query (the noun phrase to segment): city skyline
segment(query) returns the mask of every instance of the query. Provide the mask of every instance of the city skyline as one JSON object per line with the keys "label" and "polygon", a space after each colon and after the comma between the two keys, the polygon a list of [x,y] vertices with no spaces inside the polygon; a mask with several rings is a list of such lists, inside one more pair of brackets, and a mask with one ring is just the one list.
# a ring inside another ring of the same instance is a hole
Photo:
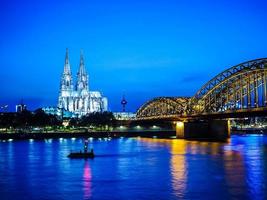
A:
{"label": "city skyline", "polygon": [[92,90],[99,89],[108,97],[111,111],[118,111],[122,109],[120,103],[123,93],[128,101],[127,110],[134,111],[146,101],[154,97],[163,96],[193,96],[201,86],[220,72],[232,66],[249,60],[266,57],[267,14],[263,11],[267,4],[263,1],[231,1],[222,2],[206,1],[202,2],[192,1],[190,5],[183,1],[160,1],[156,2],[146,1],[93,1],[89,2],[81,1],[74,2],[66,1],[59,3],[51,1],[42,2],[21,1],[2,1],[0,16],[2,26],[0,49],[1,84],[0,88],[1,94],[0,105],[9,104],[9,109],[14,111],[16,103],[23,99],[30,109],[46,106],[53,106],[57,104],[60,76],[63,70],[65,49],[69,47],[71,64],[74,75],[78,69],[80,48],[84,50],[85,62]]}

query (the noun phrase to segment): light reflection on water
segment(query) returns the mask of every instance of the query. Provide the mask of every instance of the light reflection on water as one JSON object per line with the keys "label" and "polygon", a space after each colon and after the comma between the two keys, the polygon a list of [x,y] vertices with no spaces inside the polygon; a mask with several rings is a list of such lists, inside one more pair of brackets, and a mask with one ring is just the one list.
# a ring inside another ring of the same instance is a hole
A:
{"label": "light reflection on water", "polygon": [[85,162],[84,167],[83,179],[84,189],[84,197],[85,199],[89,199],[91,196],[91,171],[90,166],[88,162]]}
{"label": "light reflection on water", "polygon": [[184,155],[186,153],[185,150],[185,144],[183,141],[179,140],[174,140],[176,141],[172,141],[171,150],[172,155],[171,158],[171,169],[172,181],[172,187],[176,196],[180,198],[184,198],[184,196],[186,189],[187,184],[186,180],[187,174],[187,164]]}
{"label": "light reflection on water", "polygon": [[14,141],[0,142],[0,189],[1,199],[123,199],[215,199],[227,199],[231,198],[242,199],[266,199],[267,161],[267,136],[250,135],[246,136],[237,136],[233,135],[228,143],[197,142],[174,139],[148,139],[142,138],[130,139],[124,138],[109,140],[90,140],[89,149],[93,148],[98,156],[93,160],[75,160],[67,158],[67,154],[72,150],[79,151],[83,146],[83,139],[59,139]]}

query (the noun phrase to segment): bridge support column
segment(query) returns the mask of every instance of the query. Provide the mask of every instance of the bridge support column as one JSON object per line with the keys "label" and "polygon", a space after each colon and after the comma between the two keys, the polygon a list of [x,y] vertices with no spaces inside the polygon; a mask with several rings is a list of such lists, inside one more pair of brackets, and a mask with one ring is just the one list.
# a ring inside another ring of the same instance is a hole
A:
{"label": "bridge support column", "polygon": [[210,140],[219,141],[226,140],[230,135],[230,124],[229,120],[208,120],[206,121],[201,121],[181,122],[177,122],[176,125],[176,136],[177,138],[181,138],[195,140]]}
{"label": "bridge support column", "polygon": [[176,136],[177,138],[181,138],[181,139],[185,138],[184,135],[184,126],[185,122],[176,122],[176,127],[175,125],[176,131]]}
{"label": "bridge support column", "polygon": [[254,85],[253,83],[254,87],[254,107],[258,107],[258,76],[257,72],[255,72],[254,77]]}
{"label": "bridge support column", "polygon": [[248,75],[247,86],[247,108],[251,108],[251,95],[250,80],[250,75]]}
{"label": "bridge support column", "polygon": [[240,109],[241,108],[242,110],[243,106],[243,92],[242,79],[242,75],[240,75],[239,78],[239,96],[240,106],[238,108]]}

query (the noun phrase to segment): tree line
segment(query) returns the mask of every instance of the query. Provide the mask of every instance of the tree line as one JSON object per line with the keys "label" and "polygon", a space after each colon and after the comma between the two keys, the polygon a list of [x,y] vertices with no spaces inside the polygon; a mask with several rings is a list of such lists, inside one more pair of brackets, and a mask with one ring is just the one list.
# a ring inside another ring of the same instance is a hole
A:
{"label": "tree line", "polygon": [[41,109],[38,109],[33,112],[31,112],[27,110],[23,110],[22,112],[14,113],[1,113],[0,116],[0,127],[5,128],[10,128],[8,127],[17,128],[21,128],[33,126],[43,127],[46,126],[58,126],[62,124],[62,122],[57,116],[53,115],[47,114]]}
{"label": "tree line", "polygon": [[3,128],[10,128],[8,127],[17,128],[33,127],[58,126],[62,126],[62,121],[65,120],[69,120],[69,126],[74,127],[91,127],[89,126],[98,127],[104,127],[109,126],[107,127],[113,126],[116,124],[116,120],[112,112],[98,112],[90,113],[80,118],[76,118],[64,119],[58,116],[45,113],[42,109],[38,109],[33,112],[26,110],[16,113],[0,113],[0,127]]}
{"label": "tree line", "polygon": [[103,128],[107,126],[108,127],[117,125],[116,124],[116,120],[112,112],[107,112],[96,112],[90,113],[80,118],[73,118],[71,119],[69,124],[70,126],[81,127],[90,127],[90,126],[94,127]]}

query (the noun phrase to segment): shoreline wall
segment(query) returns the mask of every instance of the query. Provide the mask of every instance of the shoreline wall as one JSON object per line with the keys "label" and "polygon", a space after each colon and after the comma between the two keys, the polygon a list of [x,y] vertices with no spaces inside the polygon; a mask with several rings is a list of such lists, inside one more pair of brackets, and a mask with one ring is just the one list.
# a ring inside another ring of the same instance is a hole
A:
{"label": "shoreline wall", "polygon": [[56,133],[0,133],[0,138],[1,140],[14,139],[36,139],[57,138],[63,138],[82,137],[87,138],[91,137],[96,138],[103,138],[110,137],[114,138],[123,137],[147,137],[168,138],[177,136],[175,130],[171,130],[165,131],[167,130],[162,130],[160,131],[112,131],[114,132],[106,131],[93,132],[75,133],[70,133],[64,132]]}

